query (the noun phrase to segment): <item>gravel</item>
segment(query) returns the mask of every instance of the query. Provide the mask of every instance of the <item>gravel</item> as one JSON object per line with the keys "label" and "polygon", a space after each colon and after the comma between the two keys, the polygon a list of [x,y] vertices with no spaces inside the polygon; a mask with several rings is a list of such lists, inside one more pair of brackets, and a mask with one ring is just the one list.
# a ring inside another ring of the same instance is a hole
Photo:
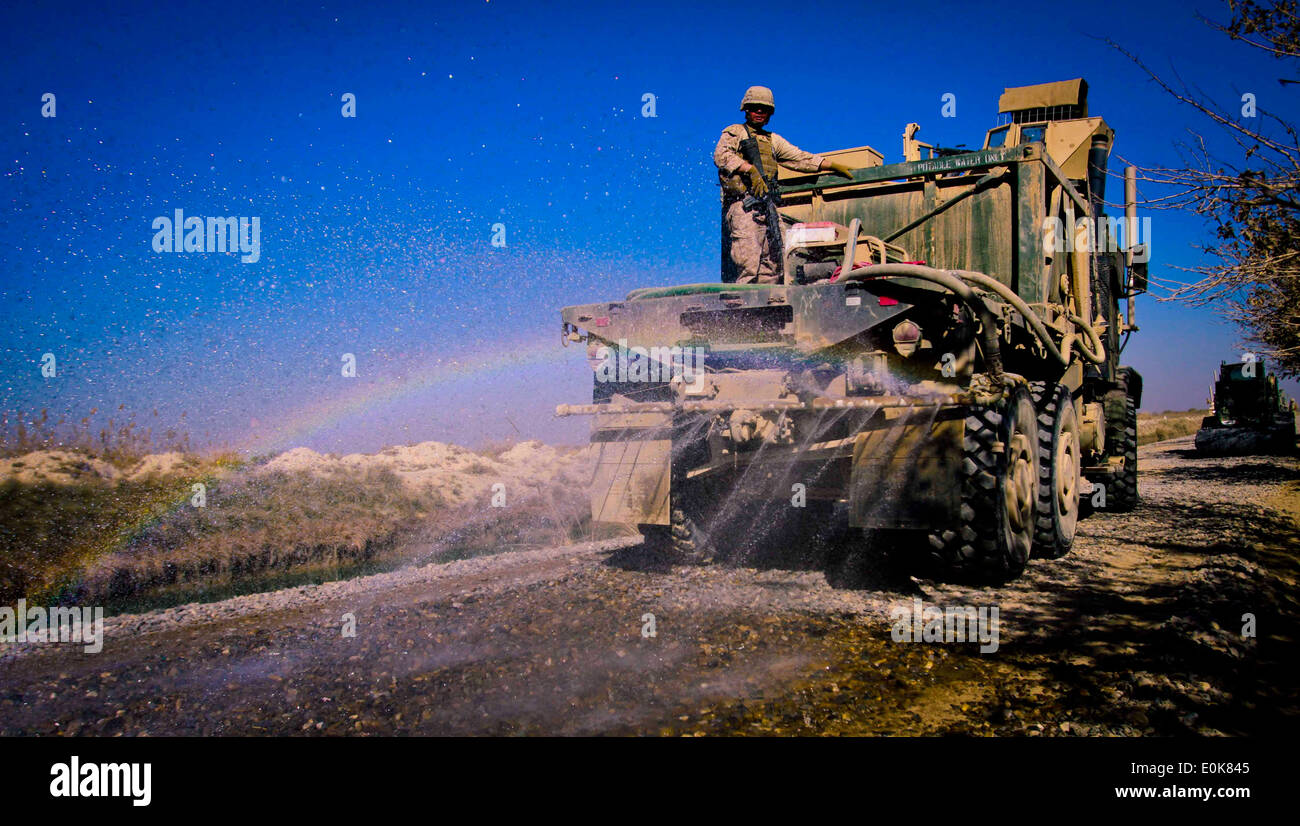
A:
{"label": "gravel", "polygon": [[[1033,561],[1023,577],[1000,588],[977,588],[885,575],[864,564],[865,548],[839,563],[798,551],[782,564],[676,567],[623,540],[507,553],[108,619],[101,655],[62,645],[0,647],[0,734],[298,734],[982,734],[1032,736],[1239,734],[1283,730],[1297,719],[1287,644],[1268,652],[1243,630],[1243,615],[1257,616],[1261,635],[1295,639],[1297,461],[1279,457],[1203,458],[1192,453],[1190,437],[1141,447],[1140,506],[1131,514],[1100,512],[1082,522],[1074,553],[1058,561]],[[999,650],[981,655],[975,645],[893,642],[890,612],[919,598],[927,605],[985,605],[1000,610]]]}

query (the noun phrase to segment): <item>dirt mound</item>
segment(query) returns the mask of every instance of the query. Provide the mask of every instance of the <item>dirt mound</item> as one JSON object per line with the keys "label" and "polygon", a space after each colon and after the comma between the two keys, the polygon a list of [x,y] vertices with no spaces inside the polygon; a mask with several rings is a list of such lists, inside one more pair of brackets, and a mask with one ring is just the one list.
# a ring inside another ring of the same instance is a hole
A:
{"label": "dirt mound", "polygon": [[535,488],[561,481],[585,484],[591,467],[587,449],[565,451],[536,441],[521,442],[495,456],[486,456],[456,445],[430,441],[411,445],[389,447],[375,454],[322,454],[307,448],[296,448],[276,456],[258,469],[258,473],[308,474],[322,476],[338,473],[362,474],[371,469],[391,470],[412,493],[437,494],[448,504],[459,505],[490,493],[494,484]]}
{"label": "dirt mound", "polygon": [[[393,562],[414,555],[438,559],[498,552],[502,549],[563,543],[582,534],[589,512],[585,489],[592,473],[587,451],[527,442],[477,452],[441,442],[425,442],[363,454],[333,455],[298,447],[263,462],[171,452],[112,462],[69,450],[39,451],[0,461],[0,484],[8,480],[0,519],[8,530],[0,540],[0,604],[24,595],[92,600],[99,604],[194,593],[210,587],[242,587],[287,576]],[[194,500],[193,482],[204,481],[203,500]]]}
{"label": "dirt mound", "polygon": [[72,484],[98,480],[116,480],[124,474],[106,461],[67,450],[42,450],[0,460],[0,482],[12,480],[22,484],[37,484],[41,483]]}
{"label": "dirt mound", "polygon": [[148,455],[132,468],[128,475],[129,479],[137,479],[154,476],[174,476],[187,474],[193,471],[201,464],[201,460],[192,454],[187,454],[179,452],[169,452]]}

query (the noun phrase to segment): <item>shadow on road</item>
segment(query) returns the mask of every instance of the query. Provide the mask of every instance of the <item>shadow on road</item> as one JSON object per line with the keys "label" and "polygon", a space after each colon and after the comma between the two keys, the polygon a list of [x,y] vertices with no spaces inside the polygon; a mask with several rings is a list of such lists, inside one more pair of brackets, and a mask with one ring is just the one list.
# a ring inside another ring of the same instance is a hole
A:
{"label": "shadow on road", "polygon": [[[1290,584],[1294,572],[1279,569],[1278,558],[1294,560],[1300,545],[1292,520],[1243,505],[1164,502],[1141,509],[1141,535],[1128,536],[1117,515],[1088,526],[1100,537],[1124,543],[1120,563],[1090,576],[1045,577],[1050,566],[1031,567],[1027,584],[1048,597],[1036,605],[1017,606],[1016,623],[1030,630],[1009,649],[1015,657],[1047,664],[1048,671],[1077,694],[1071,701],[1106,719],[1108,698],[1123,697],[1143,703],[1139,728],[1153,727],[1159,734],[1194,734],[1202,726],[1233,734],[1273,734],[1300,729],[1295,700],[1300,672],[1289,649],[1300,630],[1300,612]],[[1274,482],[1279,477],[1262,471],[1278,470],[1293,477],[1288,469],[1250,468]]]}
{"label": "shadow on road", "polygon": [[668,555],[644,542],[614,550],[604,561],[605,565],[624,570],[648,573],[667,573],[672,570],[673,562]]}
{"label": "shadow on road", "polygon": [[[831,527],[812,536],[802,535],[790,526],[769,526],[765,530],[748,533],[733,526],[725,532],[727,537],[740,537],[732,541],[722,540],[712,564],[765,571],[810,571],[823,573],[828,584],[837,589],[868,591],[905,596],[920,595],[920,589],[882,543],[875,545],[859,531],[849,529],[845,526]],[[673,559],[672,555],[647,542],[617,550],[607,557],[604,564],[624,570],[652,573],[664,573],[687,561]]]}
{"label": "shadow on road", "polygon": [[1216,463],[1212,464],[1204,463],[1180,465],[1154,471],[1162,480],[1177,481],[1265,483],[1282,483],[1300,481],[1300,469],[1271,462],[1255,461],[1224,464]]}

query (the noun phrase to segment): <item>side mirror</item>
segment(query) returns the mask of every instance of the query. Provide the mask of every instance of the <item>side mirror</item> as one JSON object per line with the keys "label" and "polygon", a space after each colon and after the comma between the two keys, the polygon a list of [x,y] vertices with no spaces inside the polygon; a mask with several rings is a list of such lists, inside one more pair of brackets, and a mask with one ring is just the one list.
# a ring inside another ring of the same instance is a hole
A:
{"label": "side mirror", "polygon": [[1129,291],[1132,294],[1146,292],[1148,288],[1148,268],[1144,255],[1142,261],[1138,261],[1138,256],[1135,254],[1133,263],[1129,269],[1129,280],[1130,278]]}

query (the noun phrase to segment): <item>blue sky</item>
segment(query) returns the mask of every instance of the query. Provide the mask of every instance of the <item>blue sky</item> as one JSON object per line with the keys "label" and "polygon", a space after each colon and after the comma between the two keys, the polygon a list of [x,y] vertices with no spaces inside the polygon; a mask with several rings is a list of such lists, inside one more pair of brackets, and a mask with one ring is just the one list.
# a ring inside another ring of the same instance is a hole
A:
{"label": "blue sky", "polygon": [[[716,280],[719,208],[710,152],[748,85],[768,84],[778,96],[773,128],[809,151],[870,144],[897,162],[905,123],[920,121],[922,140],[978,146],[1003,87],[1085,76],[1092,108],[1117,131],[1116,155],[1149,164],[1176,162],[1175,144],[1204,123],[1161,93],[1103,39],[1110,36],[1227,104],[1252,91],[1261,107],[1296,121],[1298,91],[1276,83],[1289,69],[1209,30],[1194,14],[1227,20],[1219,3],[1098,4],[1085,14],[994,13],[979,4],[690,4],[634,5],[484,2],[444,8],[429,4],[131,4],[10,6],[0,13],[7,82],[0,88],[4,244],[0,246],[0,408],[80,418],[94,408],[188,431],[196,442],[265,450],[304,444],[322,450],[371,450],[388,443],[437,438],[471,444],[516,434],[580,443],[586,424],[551,417],[554,404],[586,398],[591,377],[580,354],[557,346],[559,307],[621,296],[634,286]],[[1145,373],[1147,410],[1199,406],[1213,365],[1240,352],[1237,332],[1210,313],[1146,300],[1126,360]],[[188,215],[260,216],[262,260],[245,265],[231,254],[155,254],[151,221],[178,208]],[[1204,229],[1192,215],[1154,214],[1153,273],[1196,264]],[[40,357],[50,351],[58,358],[59,377],[41,378]],[[339,375],[344,352],[357,355],[357,378]],[[57,95],[57,117],[41,118],[41,95]],[[939,117],[944,93],[957,97],[957,118]],[[355,94],[357,118],[340,116],[344,93]],[[640,116],[646,93],[656,95],[657,118]],[[506,247],[490,244],[495,223],[506,226]]]}

